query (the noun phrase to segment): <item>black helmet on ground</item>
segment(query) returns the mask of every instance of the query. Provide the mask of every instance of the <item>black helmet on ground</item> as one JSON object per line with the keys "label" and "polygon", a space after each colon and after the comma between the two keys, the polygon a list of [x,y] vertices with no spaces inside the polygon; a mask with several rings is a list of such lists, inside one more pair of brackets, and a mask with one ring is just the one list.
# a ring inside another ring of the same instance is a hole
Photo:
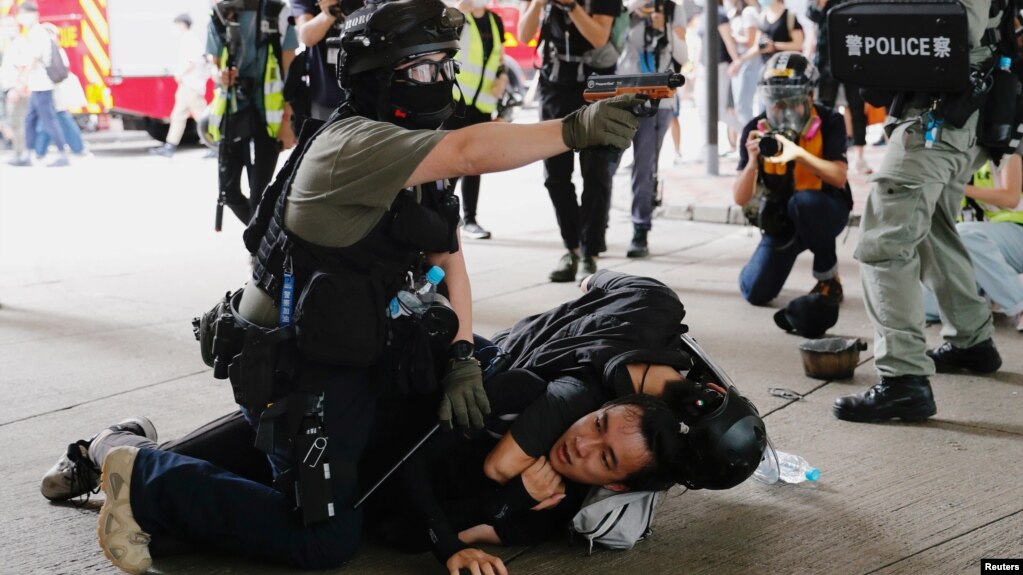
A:
{"label": "black helmet on ground", "polygon": [[[337,66],[338,82],[349,94],[349,99],[359,114],[413,128],[437,128],[453,111],[452,89],[456,67],[451,59],[458,50],[461,30],[465,20],[462,13],[445,5],[441,0],[412,0],[372,1],[348,15],[341,35]],[[395,71],[418,59],[423,60],[403,73]],[[440,53],[440,58],[424,59],[422,57]]]}

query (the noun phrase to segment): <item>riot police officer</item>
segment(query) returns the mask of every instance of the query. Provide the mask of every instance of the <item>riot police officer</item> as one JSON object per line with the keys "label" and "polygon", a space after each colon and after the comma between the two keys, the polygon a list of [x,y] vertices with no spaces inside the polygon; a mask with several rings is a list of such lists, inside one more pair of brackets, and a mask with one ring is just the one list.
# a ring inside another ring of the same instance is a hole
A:
{"label": "riot police officer", "polygon": [[[836,398],[833,409],[836,418],[850,421],[867,422],[899,418],[905,421],[923,421],[937,412],[929,380],[933,373],[966,370],[981,373],[997,371],[1002,361],[992,341],[993,328],[990,306],[976,292],[974,271],[967,252],[956,231],[955,223],[967,179],[987,158],[983,149],[975,145],[979,112],[974,111],[961,127],[942,120],[940,111],[948,98],[919,93],[912,94],[890,128],[889,144],[865,207],[855,256],[860,262],[867,312],[875,328],[875,363],[881,380],[865,392]],[[986,30],[997,27],[1002,18],[987,0],[960,0],[967,13],[970,68],[990,67],[995,52]],[[945,345],[928,351],[924,333],[925,319],[921,290],[913,288],[921,279],[935,291],[945,324]]]}
{"label": "riot police officer", "polygon": [[[482,124],[451,132],[435,130],[453,110],[454,59],[464,16],[437,0],[373,2],[349,15],[341,39],[338,78],[349,95],[344,105],[316,133],[306,135],[267,192],[246,234],[246,245],[255,254],[252,278],[240,294],[230,295],[197,324],[205,359],[212,360],[215,376],[229,376],[235,396],[252,424],[258,423],[257,445],[269,453],[277,477],[272,489],[191,458],[172,453],[129,447],[111,449],[102,463],[106,503],[101,513],[100,545],[120,569],[137,574],[150,567],[149,541],[154,537],[174,536],[207,543],[236,553],[307,568],[334,568],[351,558],[360,538],[360,514],[352,508],[357,494],[357,462],[366,443],[378,393],[416,393],[439,402],[440,419],[479,427],[489,406],[472,346],[471,292],[457,234],[458,207],[446,178],[510,169],[571,150],[599,146],[628,147],[639,123],[630,109],[639,102],[629,96],[592,105],[560,120],[530,125]],[[436,358],[440,383],[431,381],[435,359],[429,328],[406,317],[388,321],[387,304],[426,260],[446,270],[447,293],[459,325]]]}

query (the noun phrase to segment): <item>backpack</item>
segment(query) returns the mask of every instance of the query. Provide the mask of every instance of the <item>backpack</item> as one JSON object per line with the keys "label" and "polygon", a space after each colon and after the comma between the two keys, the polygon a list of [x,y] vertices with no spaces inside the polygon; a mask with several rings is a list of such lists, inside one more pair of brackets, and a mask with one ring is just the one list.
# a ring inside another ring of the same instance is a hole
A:
{"label": "backpack", "polygon": [[[608,42],[600,48],[591,49],[583,54],[584,62],[594,68],[610,68],[616,64],[624,49],[630,26],[630,19],[628,11],[623,7],[622,11],[614,18]],[[587,0],[585,8],[587,13],[591,13],[591,1]]]}
{"label": "backpack", "polygon": [[51,37],[50,40],[51,48],[50,61],[45,67],[47,75],[54,84],[58,84],[67,78],[69,74],[68,68],[65,62],[63,50],[55,39]]}
{"label": "backpack", "polygon": [[626,550],[631,548],[650,533],[657,506],[663,494],[659,491],[614,492],[600,487],[593,487],[572,521],[572,530],[581,535],[589,542],[589,550],[591,554],[595,543],[611,549]]}

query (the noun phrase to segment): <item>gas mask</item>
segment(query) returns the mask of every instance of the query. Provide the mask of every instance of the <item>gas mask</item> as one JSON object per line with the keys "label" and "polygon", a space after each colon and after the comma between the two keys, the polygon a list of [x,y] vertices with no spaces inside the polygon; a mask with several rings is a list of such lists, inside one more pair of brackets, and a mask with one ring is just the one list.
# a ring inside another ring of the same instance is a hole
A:
{"label": "gas mask", "polygon": [[812,106],[808,87],[796,86],[760,85],[758,89],[758,94],[765,107],[766,119],[771,129],[796,136],[793,141],[797,140],[799,134],[802,134],[810,118]]}

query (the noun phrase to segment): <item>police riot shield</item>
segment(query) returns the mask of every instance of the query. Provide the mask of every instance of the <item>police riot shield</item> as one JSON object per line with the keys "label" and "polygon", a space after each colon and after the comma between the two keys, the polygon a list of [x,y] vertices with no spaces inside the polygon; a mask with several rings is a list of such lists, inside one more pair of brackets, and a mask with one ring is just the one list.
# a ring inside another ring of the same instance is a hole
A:
{"label": "police riot shield", "polygon": [[969,48],[966,11],[957,0],[854,0],[829,10],[827,22],[829,36],[828,45],[832,74],[839,81],[864,88],[894,91],[959,92],[969,88]]}

